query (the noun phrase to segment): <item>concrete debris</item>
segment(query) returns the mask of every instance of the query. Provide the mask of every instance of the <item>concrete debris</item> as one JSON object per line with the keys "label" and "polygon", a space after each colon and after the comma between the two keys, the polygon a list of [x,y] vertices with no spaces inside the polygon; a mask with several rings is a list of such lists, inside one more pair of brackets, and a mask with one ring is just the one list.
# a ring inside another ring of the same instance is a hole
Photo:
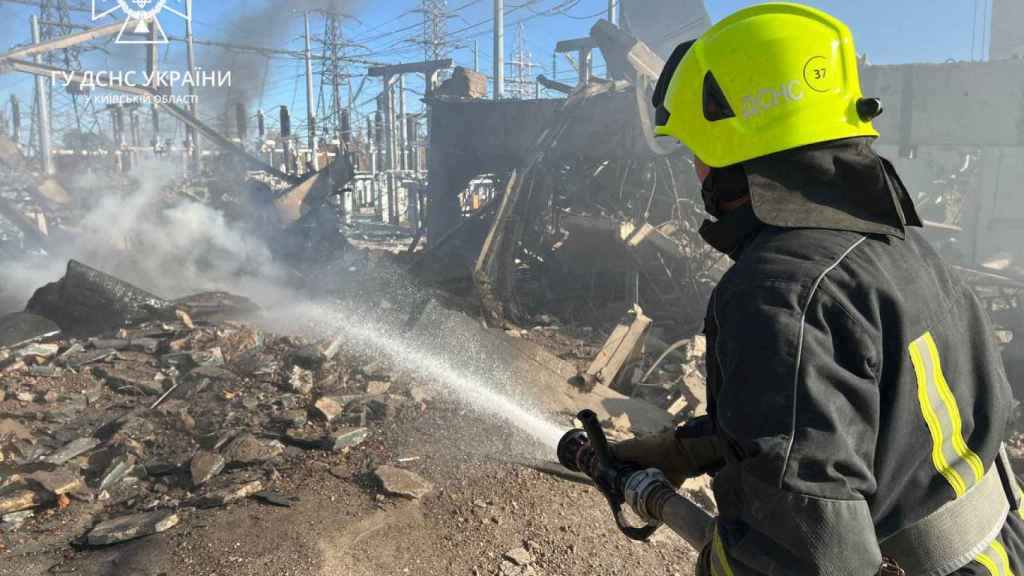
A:
{"label": "concrete debris", "polygon": [[225,458],[218,454],[206,451],[198,451],[192,459],[190,465],[190,471],[193,486],[200,486],[206,483],[223,470],[226,464]]}
{"label": "concrete debris", "polygon": [[221,507],[254,495],[262,491],[263,487],[263,483],[257,480],[238,486],[236,486],[212,492],[199,498],[195,503],[198,508],[206,508]]}
{"label": "concrete debris", "polygon": [[503,558],[512,562],[518,566],[526,566],[534,562],[534,557],[525,547],[519,547],[506,552],[503,556]]}
{"label": "concrete debris", "polygon": [[387,381],[372,380],[367,383],[366,392],[369,395],[383,395],[387,393],[391,387],[391,383]]}
{"label": "concrete debris", "polygon": [[329,423],[333,421],[337,418],[342,415],[345,409],[345,404],[336,398],[328,397],[320,397],[314,404],[314,415],[323,420]]}
{"label": "concrete debris", "polygon": [[420,499],[433,489],[433,485],[414,473],[403,469],[388,465],[384,465],[377,468],[373,473],[381,483],[384,491],[389,494],[414,499]]}
{"label": "concrete debris", "polygon": [[32,509],[36,508],[43,505],[49,501],[45,494],[32,490],[12,486],[7,489],[0,489],[0,516]]}
{"label": "concrete debris", "polygon": [[32,344],[18,349],[14,353],[14,358],[33,365],[40,365],[45,363],[56,356],[59,351],[59,345],[55,344]]}
{"label": "concrete debris", "polygon": [[0,348],[16,347],[39,340],[60,336],[60,328],[53,322],[43,317],[27,312],[18,312],[0,317]]}
{"label": "concrete debris", "polygon": [[0,532],[6,532],[15,531],[19,529],[23,523],[35,516],[35,512],[32,510],[25,510],[23,511],[3,515],[0,519]]}
{"label": "concrete debris", "polygon": [[338,430],[329,434],[322,440],[322,448],[336,452],[342,452],[358,446],[367,439],[370,433],[368,429],[363,427],[347,428]]}
{"label": "concrete debris", "polygon": [[156,534],[169,530],[179,523],[179,517],[175,513],[167,511],[157,511],[120,517],[98,524],[91,530],[86,539],[87,543],[92,546],[105,546],[120,543]]}
{"label": "concrete debris", "polygon": [[76,439],[48,456],[45,461],[51,464],[57,465],[61,465],[96,448],[101,443],[98,439],[90,437]]}
{"label": "concrete debris", "polygon": [[100,478],[98,489],[102,491],[110,489],[129,475],[135,467],[138,459],[132,454],[128,454],[115,458],[104,471]]}
{"label": "concrete debris", "polygon": [[59,281],[40,288],[29,301],[26,311],[54,321],[68,335],[77,336],[97,334],[147,320],[161,318],[174,318],[174,308],[172,304],[148,292],[72,259],[68,265],[65,276]]}
{"label": "concrete debris", "polygon": [[51,494],[58,496],[70,493],[75,491],[83,486],[83,482],[81,477],[73,472],[65,468],[58,468],[51,470],[42,470],[26,475],[25,479],[38,485]]}
{"label": "concrete debris", "polygon": [[258,464],[275,459],[283,453],[285,447],[279,442],[274,440],[264,441],[247,432],[239,435],[225,446],[222,452],[223,458],[231,465],[249,465]]}

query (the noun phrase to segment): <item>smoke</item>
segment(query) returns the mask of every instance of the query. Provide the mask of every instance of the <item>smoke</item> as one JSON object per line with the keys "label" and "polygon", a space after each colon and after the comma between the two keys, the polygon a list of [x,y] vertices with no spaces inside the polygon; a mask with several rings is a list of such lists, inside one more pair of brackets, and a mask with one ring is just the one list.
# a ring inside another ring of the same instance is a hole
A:
{"label": "smoke", "polygon": [[205,204],[166,192],[164,187],[178,176],[169,163],[155,161],[140,164],[132,175],[139,185],[121,193],[97,176],[81,176],[73,187],[77,194],[91,194],[94,199],[77,228],[66,238],[58,240],[49,257],[23,257],[20,261],[6,263],[0,270],[0,290],[5,311],[22,308],[36,288],[62,277],[68,259],[76,259],[166,298],[173,298],[209,290],[223,290],[242,294],[266,304],[284,300],[292,294],[288,281],[291,276],[285,268],[274,261],[266,241],[240,223],[228,220],[223,213]]}
{"label": "smoke", "polygon": [[[334,13],[347,16],[361,3],[357,0],[287,0],[289,1],[262,2],[254,9],[240,10],[227,21],[221,41],[278,48],[290,45],[303,31],[301,12]],[[201,64],[205,69],[230,70],[235,81],[231,98],[250,102],[258,96],[265,77],[269,75],[268,61],[265,55],[252,52],[211,48],[203,51]],[[315,54],[319,50],[316,38],[323,33],[323,21],[314,14],[310,14],[311,34],[314,38],[312,48]],[[301,47],[301,42],[293,45]]]}

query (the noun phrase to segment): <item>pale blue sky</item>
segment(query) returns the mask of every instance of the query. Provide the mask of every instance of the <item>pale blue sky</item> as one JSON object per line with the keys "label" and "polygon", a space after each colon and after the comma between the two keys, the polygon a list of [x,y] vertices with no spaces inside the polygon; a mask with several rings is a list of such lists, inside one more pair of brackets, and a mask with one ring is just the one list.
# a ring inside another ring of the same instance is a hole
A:
{"label": "pale blue sky", "polygon": [[[194,0],[195,31],[198,38],[229,40],[240,43],[301,49],[301,17],[286,6],[340,3],[351,17],[345,22],[345,36],[356,45],[349,53],[358,59],[389,62],[421,60],[424,50],[412,41],[421,34],[422,15],[417,10],[420,0],[293,0],[289,2],[262,0]],[[860,50],[876,64],[981,59],[986,55],[989,0],[807,0],[808,4],[827,10],[848,23],[853,30]],[[506,0],[506,50],[511,54],[518,22],[524,25],[526,45],[538,66],[533,72],[551,75],[553,46],[557,40],[586,35],[597,17],[602,17],[608,0]],[[458,45],[451,53],[459,65],[473,66],[473,41],[478,42],[481,72],[491,75],[492,0],[448,0],[449,9],[457,9],[447,28]],[[248,57],[260,63],[246,83],[252,85],[254,104],[269,108],[279,103],[293,106],[295,118],[301,118],[305,103],[301,62],[288,58]],[[0,50],[28,41],[28,17],[34,8],[0,0]],[[141,48],[129,53],[119,48],[110,56],[94,52],[86,61],[86,67],[108,68],[142,61]],[[0,76],[0,102],[13,90],[26,99],[31,95],[31,78],[11,74]],[[746,0],[707,0],[707,5],[713,21],[754,2]],[[200,48],[199,63],[238,58],[217,49]],[[185,49],[177,43],[162,51],[164,61],[172,64],[182,60]],[[169,34],[183,35],[183,22],[164,17]],[[377,84],[368,82],[359,99],[363,103],[378,91]],[[558,64],[560,78],[568,80],[574,75],[564,58]],[[322,20],[313,17],[314,34],[322,31]],[[88,24],[89,14],[75,14],[74,20]],[[365,65],[355,65],[351,71],[357,75],[365,71]],[[409,88],[415,92],[423,88],[420,82],[412,81]]]}

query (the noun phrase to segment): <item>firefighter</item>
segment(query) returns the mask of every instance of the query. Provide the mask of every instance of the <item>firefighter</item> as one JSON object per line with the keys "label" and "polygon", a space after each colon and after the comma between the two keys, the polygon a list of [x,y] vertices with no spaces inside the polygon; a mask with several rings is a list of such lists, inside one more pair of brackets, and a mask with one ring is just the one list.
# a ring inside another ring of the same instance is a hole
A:
{"label": "firefighter", "polygon": [[[697,565],[698,575],[1004,575],[1024,573],[1024,529],[1017,483],[1003,449],[1013,402],[990,322],[979,301],[916,230],[922,223],[893,165],[873,152],[873,118],[881,113],[880,101],[862,96],[852,33],[841,21],[817,9],[790,3],[769,3],[740,10],[671,54],[653,95],[658,135],[675,137],[693,151],[708,214],[700,233],[708,243],[735,261],[712,294],[706,319],[709,413],[670,432],[620,443],[612,448],[618,459],[659,470],[677,487],[684,479],[710,472],[719,513]],[[626,495],[640,515],[647,514],[638,494]]]}

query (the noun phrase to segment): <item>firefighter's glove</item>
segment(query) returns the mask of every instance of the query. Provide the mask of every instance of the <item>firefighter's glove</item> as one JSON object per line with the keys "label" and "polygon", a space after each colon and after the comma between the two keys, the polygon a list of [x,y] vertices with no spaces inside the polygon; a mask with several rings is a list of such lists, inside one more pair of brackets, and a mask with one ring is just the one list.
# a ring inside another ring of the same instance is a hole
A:
{"label": "firefighter's glove", "polygon": [[650,526],[660,525],[660,520],[656,519],[649,510],[650,498],[656,491],[665,489],[674,490],[665,476],[660,470],[653,468],[633,472],[627,479],[624,486],[624,500],[640,518]]}
{"label": "firefighter's glove", "polygon": [[704,417],[690,422],[682,427],[647,436],[635,438],[611,445],[611,449],[615,458],[624,463],[636,465],[643,468],[656,468],[663,471],[669,483],[678,489],[686,479],[696,477],[720,468],[724,464],[716,438],[708,430],[710,423]]}

